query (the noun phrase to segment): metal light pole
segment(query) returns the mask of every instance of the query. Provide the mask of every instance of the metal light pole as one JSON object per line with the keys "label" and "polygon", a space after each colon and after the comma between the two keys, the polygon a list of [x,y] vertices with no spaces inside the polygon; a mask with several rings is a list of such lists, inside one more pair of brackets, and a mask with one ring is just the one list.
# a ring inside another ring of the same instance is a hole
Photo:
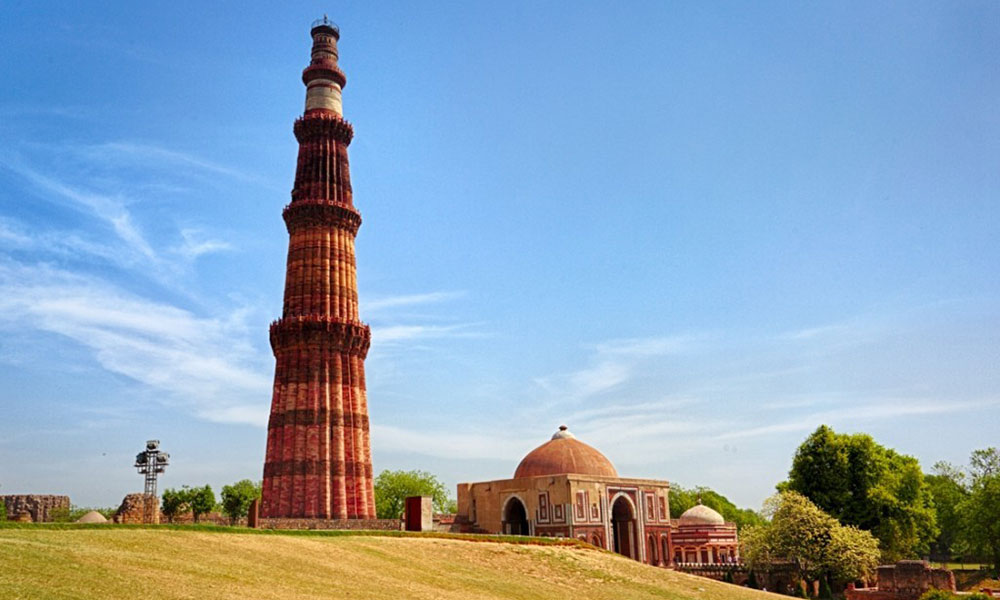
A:
{"label": "metal light pole", "polygon": [[158,474],[163,473],[166,467],[169,463],[169,454],[159,450],[159,440],[150,440],[146,442],[146,449],[136,456],[135,466],[140,474],[144,475],[145,479],[145,485],[144,494],[157,496],[157,480]]}

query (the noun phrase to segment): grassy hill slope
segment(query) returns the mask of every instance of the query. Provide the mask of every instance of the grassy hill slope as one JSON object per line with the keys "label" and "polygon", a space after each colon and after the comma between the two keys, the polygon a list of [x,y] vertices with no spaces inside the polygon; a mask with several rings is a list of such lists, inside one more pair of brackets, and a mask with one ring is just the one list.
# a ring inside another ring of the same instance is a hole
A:
{"label": "grassy hill slope", "polygon": [[582,599],[641,598],[765,600],[774,595],[646,566],[610,553],[580,547],[528,545],[419,537],[272,535],[190,529],[104,527],[56,529],[39,526],[27,528],[0,529],[0,598],[187,598],[208,599],[373,598],[455,598]]}

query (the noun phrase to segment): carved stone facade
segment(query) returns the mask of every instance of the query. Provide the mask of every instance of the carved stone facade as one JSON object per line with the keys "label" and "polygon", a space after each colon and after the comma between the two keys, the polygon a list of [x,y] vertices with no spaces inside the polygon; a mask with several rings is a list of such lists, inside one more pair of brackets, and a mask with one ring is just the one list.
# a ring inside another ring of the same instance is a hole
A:
{"label": "carved stone facade", "polygon": [[[613,465],[597,450],[578,440],[563,426],[550,440],[527,455],[518,466],[513,479],[458,484],[458,509],[452,529],[470,532],[567,537],[573,537],[652,565],[669,567],[675,554],[673,537],[681,530],[690,544],[699,543],[698,548],[712,548],[715,553],[706,555],[706,562],[715,558],[719,564],[738,559],[735,525],[728,523],[704,523],[694,518],[686,520],[683,527],[670,519],[668,481],[619,477]],[[694,538],[709,529],[712,539]]]}
{"label": "carved stone facade", "polygon": [[686,511],[672,523],[673,564],[709,565],[733,563],[739,562],[739,546],[736,524],[726,523],[721,515],[709,507],[702,505],[700,502]]}
{"label": "carved stone facade", "polygon": [[53,511],[64,511],[68,514],[70,507],[70,497],[61,495],[32,495],[5,495],[0,497],[5,506],[7,518],[12,521],[27,521],[39,523],[52,521],[53,517]]}
{"label": "carved stone facade", "polygon": [[271,325],[270,340],[277,363],[269,421],[260,510],[261,527],[281,519],[375,520],[375,512],[364,363],[370,345],[370,329],[359,319],[355,250],[355,238],[362,219],[353,204],[347,151],[354,129],[342,116],[341,91],[347,79],[337,65],[339,29],[324,19],[312,26],[312,61],[302,74],[307,90],[305,114],[295,122],[294,132],[300,147],[291,202],[282,212],[290,236],[282,317]]}
{"label": "carved stone facade", "polygon": [[892,565],[879,566],[877,570],[877,588],[855,588],[852,583],[845,592],[845,600],[916,600],[928,590],[934,588],[953,592],[957,590],[954,574],[947,569],[931,568],[926,561],[914,560],[904,560]]}

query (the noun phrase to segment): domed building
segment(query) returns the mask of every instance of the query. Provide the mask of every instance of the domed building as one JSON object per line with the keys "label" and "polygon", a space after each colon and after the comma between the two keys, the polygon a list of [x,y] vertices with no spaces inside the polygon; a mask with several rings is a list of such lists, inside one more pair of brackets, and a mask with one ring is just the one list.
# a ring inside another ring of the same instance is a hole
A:
{"label": "domed building", "polygon": [[732,523],[726,523],[721,514],[709,507],[703,505],[699,499],[699,503],[685,511],[673,525],[672,531],[673,563],[708,564],[732,563],[739,561],[739,547],[736,526]]}
{"label": "domed building", "polygon": [[613,464],[600,452],[577,438],[563,425],[548,441],[527,454],[517,467],[512,479],[458,484],[458,508],[456,521],[462,523],[465,530],[486,533],[564,537],[574,537],[652,565],[668,566],[673,555],[667,481],[620,477]]}

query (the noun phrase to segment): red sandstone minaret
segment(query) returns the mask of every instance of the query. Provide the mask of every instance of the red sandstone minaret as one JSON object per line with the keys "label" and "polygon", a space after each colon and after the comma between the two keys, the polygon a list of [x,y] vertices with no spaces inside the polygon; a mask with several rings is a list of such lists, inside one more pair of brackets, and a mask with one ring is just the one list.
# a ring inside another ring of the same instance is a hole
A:
{"label": "red sandstone minaret", "polygon": [[370,343],[370,329],[359,320],[354,239],[361,223],[360,213],[353,207],[347,151],[354,130],[342,116],[341,91],[347,80],[337,64],[339,29],[325,17],[313,23],[311,60],[302,77],[307,89],[304,115],[293,124],[299,148],[294,188],[283,215],[290,236],[282,318],[270,325],[270,341],[277,361],[268,431],[260,516],[266,518],[375,519],[364,362]]}

